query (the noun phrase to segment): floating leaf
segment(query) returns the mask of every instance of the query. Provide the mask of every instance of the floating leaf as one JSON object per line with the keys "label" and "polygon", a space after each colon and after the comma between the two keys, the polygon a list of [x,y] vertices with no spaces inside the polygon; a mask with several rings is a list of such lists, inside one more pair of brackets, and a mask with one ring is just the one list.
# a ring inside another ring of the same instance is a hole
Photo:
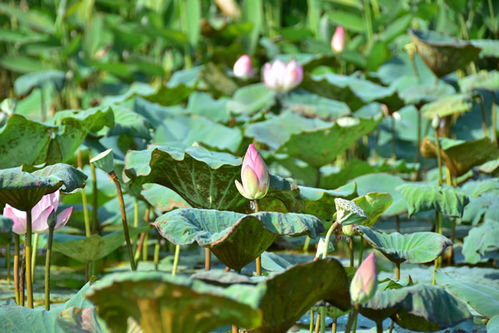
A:
{"label": "floating leaf", "polygon": [[285,95],[282,102],[285,108],[297,113],[308,118],[317,118],[329,121],[333,121],[339,118],[350,114],[350,109],[345,103],[323,97],[303,91],[291,92]]}
{"label": "floating leaf", "polygon": [[261,312],[256,307],[265,290],[251,286],[236,285],[226,288],[215,287],[198,280],[193,280],[179,276],[171,276],[158,272],[132,272],[108,275],[94,284],[87,296],[96,306],[98,314],[108,325],[112,332],[123,332],[127,330],[127,318],[132,317],[140,326],[144,333],[163,332],[185,332],[200,333],[210,331],[218,327],[232,324],[250,329],[260,326],[262,318]]}
{"label": "floating leaf", "polygon": [[457,297],[464,301],[480,314],[484,316],[491,317],[499,314],[499,292],[497,288],[478,283],[475,283],[468,281],[457,280],[448,276],[447,274],[440,272],[437,275],[437,280],[438,284],[442,285]]}
{"label": "floating leaf", "polygon": [[411,216],[415,213],[430,210],[438,210],[447,216],[462,217],[464,208],[469,201],[468,197],[454,188],[447,185],[439,186],[435,184],[415,183],[408,183],[399,186],[397,189],[403,196],[407,203],[409,216]]}
{"label": "floating leaf", "polygon": [[257,257],[271,245],[279,235],[298,236],[306,234],[314,238],[324,230],[322,222],[314,216],[303,214],[268,212],[261,212],[246,215],[234,212],[202,209],[178,209],[160,216],[154,223],[160,234],[174,244],[185,245],[197,242],[200,246],[210,248],[215,255],[226,265],[238,271]]}
{"label": "floating leaf", "polygon": [[399,263],[406,261],[417,264],[431,262],[441,255],[447,247],[452,245],[452,242],[444,236],[437,233],[429,232],[417,232],[409,234],[401,234],[397,232],[389,234],[376,231],[368,227],[363,226],[359,226],[359,230],[363,233],[363,237],[376,249],[383,253],[388,259],[394,262]]}
{"label": "floating leaf", "polygon": [[411,30],[410,35],[416,46],[417,51],[424,61],[437,77],[442,77],[460,68],[470,62],[475,60],[480,52],[480,49],[465,41],[448,38],[431,31],[424,32],[416,30]]}
{"label": "floating leaf", "polygon": [[[364,310],[374,310],[378,313],[383,310],[388,310],[385,315],[390,315],[393,320],[402,327],[410,330],[419,331],[433,331],[451,327],[471,317],[466,305],[451,295],[444,289],[438,286],[426,285],[416,285],[397,289],[379,290],[375,295],[360,311],[363,314],[369,316],[369,312]],[[394,314],[390,314],[390,310],[394,312]],[[376,321],[380,318],[372,318]]]}
{"label": "floating leaf", "polygon": [[383,119],[379,114],[377,117],[369,118],[352,118],[348,117],[340,118],[331,127],[310,131],[306,131],[296,134],[292,134],[290,138],[279,150],[279,151],[300,159],[315,167],[320,167],[333,162],[336,157],[354,144],[358,139],[374,130]]}
{"label": "floating leaf", "polygon": [[440,117],[444,117],[456,114],[459,114],[470,111],[473,105],[473,99],[471,95],[467,94],[452,94],[454,95],[445,96],[438,99],[430,103],[426,104],[422,107],[421,111],[424,117],[431,119],[438,115]]}

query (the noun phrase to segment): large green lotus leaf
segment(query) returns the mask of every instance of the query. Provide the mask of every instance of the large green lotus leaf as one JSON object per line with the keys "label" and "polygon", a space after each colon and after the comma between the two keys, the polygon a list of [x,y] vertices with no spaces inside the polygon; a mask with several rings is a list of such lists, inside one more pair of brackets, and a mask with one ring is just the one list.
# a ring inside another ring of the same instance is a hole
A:
{"label": "large green lotus leaf", "polygon": [[300,91],[298,92],[290,92],[284,96],[282,102],[285,108],[297,113],[308,118],[318,118],[327,121],[333,121],[339,118],[350,114],[350,108],[343,102],[338,101],[323,97],[304,91]]}
{"label": "large green lotus leaf", "polygon": [[497,315],[493,317],[487,322],[487,332],[495,332],[499,331],[499,315]]}
{"label": "large green lotus leaf", "polygon": [[153,94],[143,96],[143,98],[153,103],[156,103],[165,106],[172,106],[181,103],[188,98],[188,96],[195,90],[192,88],[181,83],[175,86],[167,85],[169,86],[162,86]]}
{"label": "large green lotus leaf", "polygon": [[362,226],[358,226],[363,235],[364,239],[370,243],[373,247],[383,253],[389,259],[394,262],[399,263],[406,261],[416,264],[431,262],[441,255],[447,247],[452,245],[452,242],[444,236],[437,233],[429,232],[417,232],[409,234],[401,234],[397,232],[388,234],[376,231],[368,227]]}
{"label": "large green lotus leaf", "polygon": [[103,108],[95,108],[82,111],[75,111],[69,110],[57,112],[51,120],[54,125],[57,125],[58,129],[55,139],[51,140],[49,150],[46,159],[47,163],[65,162],[74,156],[75,152],[84,141],[89,132],[95,132],[105,127],[113,128],[114,124],[114,115],[113,110],[109,107]]}
{"label": "large green lotus leaf", "polygon": [[210,94],[201,92],[195,92],[189,96],[187,108],[187,112],[194,115],[199,115],[204,116],[208,118],[213,121],[218,122],[225,123],[229,121],[230,115],[227,109],[227,104],[229,99],[226,98],[214,99]]}
{"label": "large green lotus leaf", "polygon": [[[327,128],[331,126],[330,122],[326,122],[319,119],[309,119],[290,111],[286,111],[281,114],[264,121],[255,123],[248,125],[245,131],[245,135],[267,145],[274,150],[278,148],[288,141],[291,135],[300,133],[303,131],[310,131]],[[279,127],[279,131],[274,130]]]}
{"label": "large green lotus leaf", "polygon": [[64,191],[70,192],[79,187],[83,187],[86,176],[75,168],[64,164],[58,164],[53,166],[49,166],[32,173],[24,172],[18,168],[6,169],[0,170],[0,205],[8,204],[20,210],[27,211],[36,205],[45,194],[53,193],[60,188]]}
{"label": "large green lotus leaf", "polygon": [[131,317],[137,322],[144,333],[153,333],[161,332],[166,333],[183,332],[202,333],[211,331],[218,327],[232,324],[250,329],[255,328],[261,325],[262,316],[261,311],[257,309],[258,302],[265,290],[260,287],[237,285],[226,288],[222,288],[207,284],[201,281],[189,279],[181,276],[171,276],[158,272],[128,272],[109,275],[94,284],[87,296],[96,306],[98,314],[107,324],[111,332],[125,332],[127,328],[127,318]]}
{"label": "large green lotus leaf", "polygon": [[9,118],[6,124],[0,130],[0,168],[6,168],[15,167],[24,164],[36,164],[43,163],[47,154],[51,140],[50,135],[57,130],[56,128],[33,121],[27,119],[21,115],[13,114]]}
{"label": "large green lotus leaf", "polygon": [[[251,283],[255,284],[265,291],[258,303],[263,315],[263,324],[255,331],[265,333],[274,333],[285,332],[308,310],[318,301],[325,300],[340,309],[346,310],[350,309],[349,281],[344,268],[336,259],[328,258],[320,260],[293,265],[281,259],[279,264],[274,264],[276,273],[262,280],[258,277],[250,279],[246,276],[234,273],[228,274],[223,274],[219,271],[197,273],[194,278],[218,285],[244,286]],[[262,264],[265,257],[262,255]]]}
{"label": "large green lotus leaf", "polygon": [[[470,141],[447,139],[440,139],[440,150],[442,161],[454,177],[462,176],[472,168],[499,157],[499,150],[496,145],[487,138]],[[421,145],[421,151],[424,157],[437,157],[437,148],[432,139],[425,137]]]}
{"label": "large green lotus leaf", "polygon": [[441,186],[435,184],[415,183],[407,183],[397,187],[397,189],[403,196],[407,204],[409,217],[416,213],[435,209],[447,216],[458,217],[463,216],[464,207],[468,204],[469,200],[467,196],[460,191],[452,187],[445,184]]}
{"label": "large green lotus leaf", "polygon": [[480,58],[499,58],[499,41],[492,39],[483,39],[481,40],[471,40],[470,43],[474,45],[476,47],[481,49],[480,56]]}
{"label": "large green lotus leaf", "polygon": [[381,114],[374,118],[354,118],[346,117],[338,119],[333,125],[328,128],[310,131],[306,131],[296,134],[292,134],[290,138],[279,150],[279,151],[300,159],[315,167],[321,167],[334,161],[337,156],[352,146],[358,139],[374,130],[382,120]]}
{"label": "large green lotus leaf", "polygon": [[[361,313],[369,315],[368,311],[363,310],[373,310],[377,312],[384,310],[391,310],[396,312],[390,316],[400,326],[407,329],[417,331],[433,331],[442,329],[453,326],[472,317],[465,304],[454,297],[441,287],[424,284],[396,289],[378,290],[374,297],[362,307]],[[385,313],[389,315],[389,311]]]}
{"label": "large green lotus leaf", "polygon": [[485,193],[477,197],[470,197],[470,202],[465,208],[463,214],[462,220],[465,221],[470,222],[475,226],[483,220],[485,221],[490,220],[495,221],[499,221],[499,193]]}
{"label": "large green lotus leaf", "polygon": [[455,94],[442,97],[430,103],[424,105],[421,110],[423,116],[427,118],[432,119],[436,116],[442,117],[446,117],[452,115],[459,114],[470,111],[473,105],[473,97],[469,94],[464,93],[462,94]]}
{"label": "large green lotus leaf", "polygon": [[240,129],[236,128],[231,128],[224,126],[202,116],[180,116],[167,118],[163,121],[162,125],[157,127],[153,142],[160,144],[166,143],[186,147],[190,146],[194,143],[202,143],[221,150],[227,150],[234,153],[238,150],[242,140],[242,135]]}
{"label": "large green lotus leaf", "polygon": [[[95,234],[89,237],[75,236],[70,237],[70,240],[64,240],[69,237],[59,237],[57,233],[54,238],[53,249],[69,257],[84,263],[104,258],[111,253],[124,244],[125,241],[123,231],[119,231],[103,236]],[[141,228],[130,228],[130,237],[133,238],[137,236],[141,232],[149,230],[148,225]]]}
{"label": "large green lotus leaf", "polygon": [[[499,221],[487,221],[483,224],[472,228],[464,240],[462,252],[467,263],[474,264],[478,263],[485,252],[499,250]],[[499,197],[499,196],[496,196],[496,201]]]}
{"label": "large green lotus leaf", "polygon": [[311,215],[290,213],[285,214],[276,212],[262,212],[250,214],[243,214],[227,211],[200,209],[178,209],[160,216],[154,223],[160,234],[174,244],[185,245],[197,242],[200,246],[210,248],[215,255],[226,265],[238,271],[257,257],[270,246],[277,237],[282,235],[293,236],[308,235],[314,238],[324,230],[322,222],[317,218]]}
{"label": "large green lotus leaf", "polygon": [[454,295],[467,303],[482,316],[490,317],[499,315],[499,290],[496,288],[478,283],[467,281],[458,280],[450,277],[446,273],[439,272],[437,275],[437,283],[444,286],[447,289]]}
{"label": "large green lotus leaf", "polygon": [[365,212],[367,218],[359,223],[369,227],[374,225],[382,214],[389,208],[393,201],[392,196],[388,193],[381,193],[373,192],[352,200],[355,204]]}
{"label": "large green lotus leaf", "polygon": [[301,192],[299,188],[296,184],[281,177],[270,175],[270,180],[269,189],[265,197],[259,200],[259,203],[261,211],[295,212],[304,212],[303,210],[306,203],[304,201],[301,195]]}
{"label": "large green lotus leaf", "polygon": [[[188,203],[193,207],[224,210],[249,211],[249,202],[241,196],[236,187],[234,181],[240,177],[241,159],[227,153],[213,152],[201,147],[189,147],[184,149],[171,145],[162,146],[153,146],[146,150],[140,151],[131,151],[127,153],[125,161],[125,174],[134,182],[138,184],[153,183],[165,186],[175,191]],[[292,184],[277,177],[271,176],[270,188],[268,194],[268,198],[263,199],[264,207],[270,207],[269,199],[276,199],[283,203],[288,210],[297,212],[300,208],[300,200],[296,190]]]}
{"label": "large green lotus leaf", "polygon": [[492,71],[482,72],[470,75],[459,80],[459,85],[462,91],[472,91],[478,89],[488,90],[494,92],[499,89],[499,71]]}
{"label": "large green lotus leaf", "polygon": [[125,135],[146,140],[151,140],[151,129],[152,127],[144,116],[135,112],[130,108],[123,105],[113,105],[112,109],[114,116],[114,126],[108,131],[107,136],[116,136],[124,134]]}
{"label": "large green lotus leaf", "polygon": [[239,87],[234,80],[227,75],[225,71],[218,66],[212,63],[208,63],[203,66],[201,73],[201,77],[203,81],[206,85],[209,91],[210,91],[217,95],[232,96]]}
{"label": "large green lotus leaf", "polygon": [[264,333],[275,333],[286,332],[312,305],[321,300],[325,300],[341,310],[346,310],[350,308],[349,282],[343,266],[335,259],[330,258],[296,265],[274,275],[262,282],[267,288],[259,306],[263,314],[263,324],[257,331]]}
{"label": "large green lotus leaf", "polygon": [[391,216],[403,213],[407,210],[405,201],[401,194],[396,189],[399,185],[404,184],[404,180],[398,176],[385,173],[374,173],[368,174],[353,179],[350,183],[355,183],[357,186],[357,191],[359,195],[364,195],[373,192],[379,192],[388,193],[392,196],[393,202],[391,206],[382,214],[385,216]]}
{"label": "large green lotus leaf", "polygon": [[430,31],[425,32],[416,30],[410,30],[411,37],[416,46],[417,51],[427,65],[437,77],[442,77],[458,69],[477,58],[480,52],[480,48],[474,46],[470,43],[465,41],[452,39]]}
{"label": "large green lotus leaf", "polygon": [[336,211],[336,207],[334,201],[335,198],[352,199],[357,196],[355,185],[348,185],[335,190],[326,190],[318,188],[299,186],[300,194],[304,199],[305,205],[302,211],[304,213],[313,215],[322,220],[328,220],[332,219],[333,215]]}
{"label": "large green lotus leaf", "polygon": [[[398,81],[398,85],[396,88],[400,90],[399,94],[402,99],[407,103],[416,104],[423,104],[428,102],[432,102],[440,98],[455,94],[455,89],[451,85],[444,82],[439,82],[438,86],[434,86],[433,82],[424,84],[420,84],[419,80],[416,78],[412,78],[417,84],[406,86],[408,82],[400,81]],[[412,79],[407,78],[408,81]]]}
{"label": "large green lotus leaf", "polygon": [[46,70],[48,71],[33,72],[23,75],[16,79],[14,86],[15,90],[18,95],[23,95],[29,92],[35,88],[40,88],[46,84],[51,84],[59,91],[63,89],[65,78],[65,73],[61,71],[53,70]]}
{"label": "large green lotus leaf", "polygon": [[257,112],[266,110],[273,106],[275,102],[275,93],[271,90],[265,87],[262,83],[250,85],[238,89],[234,94],[232,100],[228,102],[227,107],[229,111],[239,114],[252,114]]}
{"label": "large green lotus leaf", "polygon": [[[333,63],[337,63],[338,59],[335,55],[331,54],[305,53],[293,54],[280,54],[277,56],[275,58],[287,63],[293,60],[295,60],[299,65],[304,67],[305,71],[312,71],[315,67],[323,65],[326,66],[332,66]],[[285,29],[282,29],[282,34],[289,38],[292,38],[297,35],[297,31],[292,29],[291,33],[286,34]],[[302,39],[298,37],[297,41]]]}
{"label": "large green lotus leaf", "polygon": [[321,96],[345,102],[349,106],[351,110],[356,110],[364,105],[374,101],[379,101],[391,105],[395,108],[402,106],[402,102],[398,96],[394,89],[381,86],[353,75],[347,76],[329,73],[327,74],[310,76],[306,75],[302,84],[305,89]]}

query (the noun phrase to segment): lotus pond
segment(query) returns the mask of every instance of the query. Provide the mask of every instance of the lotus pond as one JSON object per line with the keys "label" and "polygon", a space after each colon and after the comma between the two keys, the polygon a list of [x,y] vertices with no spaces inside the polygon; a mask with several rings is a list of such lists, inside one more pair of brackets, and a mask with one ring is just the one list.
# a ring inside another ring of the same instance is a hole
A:
{"label": "lotus pond", "polygon": [[499,6],[495,1],[457,0],[282,0],[139,0],[7,0],[0,3],[0,265],[0,333],[119,332],[170,333],[249,332],[499,332],[499,161],[497,114],[499,83]]}

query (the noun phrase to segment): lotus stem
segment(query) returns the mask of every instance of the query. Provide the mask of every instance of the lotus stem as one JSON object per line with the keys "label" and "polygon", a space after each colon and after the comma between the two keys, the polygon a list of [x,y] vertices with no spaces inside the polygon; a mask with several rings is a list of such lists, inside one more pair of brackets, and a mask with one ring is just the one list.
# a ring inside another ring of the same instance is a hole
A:
{"label": "lotus stem", "polygon": [[[258,256],[255,260],[256,270],[256,274],[257,276],[261,276],[262,275],[261,256]],[[253,204],[255,213],[257,213],[260,211],[259,206],[258,200],[253,200]]]}
{"label": "lotus stem", "polygon": [[394,117],[392,116],[390,116],[391,121],[392,139],[392,157],[395,161],[397,158],[397,149],[396,145],[397,141],[396,130],[396,121]]}
{"label": "lotus stem", "polygon": [[321,314],[319,313],[318,312],[315,324],[315,328],[314,333],[319,333],[320,325],[321,318]]}
{"label": "lotus stem", "polygon": [[492,99],[492,103],[491,110],[492,113],[491,117],[492,121],[492,140],[496,145],[498,144],[497,131],[497,121],[496,106],[495,101],[496,100]]}
{"label": "lotus stem", "polygon": [[394,329],[395,321],[392,319],[390,323],[389,332],[390,333],[392,333],[393,329]]}
{"label": "lotus stem", "polygon": [[332,324],[332,333],[336,333],[337,331],[337,318],[334,318]]}
{"label": "lotus stem", "polygon": [[320,308],[320,331],[321,333],[325,333],[326,325],[326,310],[324,306]]}
{"label": "lotus stem", "polygon": [[369,0],[364,0],[363,2],[364,16],[366,27],[368,39],[368,48],[369,50],[372,45],[373,39],[373,30],[372,23],[371,10]]}
{"label": "lotus stem", "polygon": [[90,166],[92,181],[92,186],[93,186],[92,190],[93,194],[92,199],[92,233],[97,233],[99,228],[98,213],[98,185],[96,172],[96,168],[94,164],[90,162]]}
{"label": "lotus stem", "polygon": [[442,164],[440,146],[439,135],[438,128],[435,128],[436,145],[437,155],[438,175],[438,185],[441,186],[442,184]]}
{"label": "lotus stem", "polygon": [[[83,212],[85,229],[85,233],[86,237],[90,237],[91,233],[90,218],[88,208],[88,200],[85,188],[81,188],[81,195],[83,208]],[[83,159],[82,152],[83,151],[79,150],[77,156],[77,164],[79,169],[83,171]]]}
{"label": "lotus stem", "polygon": [[146,232],[145,234],[144,243],[142,247],[142,259],[144,262],[148,260],[148,249],[149,233]]}
{"label": "lotus stem", "polygon": [[400,219],[399,215],[395,215],[396,228],[396,232],[399,232],[400,234]]}
{"label": "lotus stem", "polygon": [[20,283],[19,273],[20,267],[19,268],[20,250],[20,237],[17,233],[13,233],[14,237],[14,262],[13,266],[14,274],[14,284],[15,294],[16,304],[21,306],[20,301],[20,287],[19,289]]}
{"label": "lotus stem", "polygon": [[7,246],[6,247],[6,263],[7,277],[7,281],[9,285],[11,281],[10,260],[11,262],[11,246],[12,240],[13,239],[9,238],[9,242]]}
{"label": "lotus stem", "polygon": [[[421,155],[420,151],[422,134],[422,118],[421,111],[418,107],[417,110],[417,137],[416,158],[416,163],[420,164],[421,160]],[[416,177],[415,181],[420,179],[420,168],[418,168],[416,172]]]}
{"label": "lotus stem", "polygon": [[383,328],[382,321],[376,321],[376,332],[379,333],[383,333]]}
{"label": "lotus stem", "polygon": [[238,333],[239,331],[239,329],[237,325],[232,325],[231,332],[234,333]]}
{"label": "lotus stem", "polygon": [[354,246],[353,237],[349,237],[348,245],[349,249],[350,258],[350,267],[352,267],[352,269],[355,265],[354,264]]}
{"label": "lotus stem", "polygon": [[156,272],[158,270],[159,266],[159,260],[161,241],[161,237],[158,232],[158,236],[157,241],[155,245],[154,252],[154,256],[153,260]]}
{"label": "lotus stem", "polygon": [[48,111],[47,113],[46,97],[46,93],[45,88],[43,85],[39,88],[40,90],[40,102],[41,110],[40,108],[41,114],[41,122],[45,122],[47,117]]}
{"label": "lotus stem", "polygon": [[32,278],[33,282],[35,279],[35,275],[36,263],[37,253],[39,238],[39,234],[37,233],[34,234],[33,242],[33,246],[31,262]]}
{"label": "lotus stem", "polygon": [[140,235],[134,257],[135,262],[137,265],[139,261],[141,256],[144,245],[145,239],[147,235],[147,232],[142,232]]}
{"label": "lotus stem", "polygon": [[28,307],[33,309],[33,291],[32,286],[33,288],[32,279],[32,239],[32,214],[31,209],[26,210],[27,218],[26,228],[25,245],[25,251],[26,269],[26,273],[25,275],[26,279],[27,297]]}
{"label": "lotus stem", "polygon": [[20,296],[20,300],[21,306],[25,306],[25,285],[26,265],[26,261],[25,252],[23,252],[23,254],[21,264],[20,276],[19,280]]}
{"label": "lotus stem", "polygon": [[204,253],[205,267],[205,271],[210,271],[211,267],[211,252],[209,248],[204,248]]}
{"label": "lotus stem", "polygon": [[[482,129],[484,137],[489,137],[488,127],[487,124],[486,119],[485,104],[485,100],[483,96],[479,94],[478,96],[481,102],[480,105],[481,116],[482,122]],[[491,103],[495,104],[493,99]],[[493,126],[490,130],[494,130]]]}
{"label": "lotus stem", "polygon": [[[437,208],[436,213],[436,222],[435,231],[440,234],[442,234],[442,216],[439,210]],[[441,264],[441,257],[437,257],[439,258],[436,258],[434,264],[434,268],[432,280],[432,284],[435,285],[436,285],[436,273]]]}
{"label": "lotus stem", "polygon": [[130,239],[128,224],[127,220],[126,213],[125,205],[121,188],[120,182],[115,173],[112,170],[109,174],[111,179],[114,183],[116,188],[117,196],[119,202],[121,215],[124,234],[126,244],[128,251],[129,258],[130,264],[132,271],[136,271],[136,268],[132,246]]}
{"label": "lotus stem", "polygon": [[51,226],[50,225],[49,230],[46,255],[45,260],[46,258],[45,265],[45,299],[45,310],[49,311],[50,309],[50,271],[51,259],[52,247],[54,228],[56,226]]}
{"label": "lotus stem", "polygon": [[357,318],[359,306],[357,305],[355,305],[353,311],[349,314],[347,325],[346,323],[345,333],[350,333],[350,332],[352,329],[353,326],[354,330],[355,333]]}
{"label": "lotus stem", "polygon": [[395,270],[395,277],[396,281],[399,281],[400,279],[400,262],[396,262],[395,265],[396,265]]}
{"label": "lotus stem", "polygon": [[358,262],[358,266],[360,266],[363,260],[364,243],[364,239],[362,237],[361,240],[359,244],[359,251]]}
{"label": "lotus stem", "polygon": [[330,226],[330,227],[326,235],[325,240],[325,248],[322,259],[325,259],[327,256],[329,244],[332,234],[337,227],[342,225],[336,221]]}
{"label": "lotus stem", "polygon": [[305,239],[304,245],[303,248],[303,252],[307,253],[308,251],[308,250],[310,243],[311,239],[310,236],[307,235]]}
{"label": "lotus stem", "polygon": [[175,276],[177,272],[179,263],[180,255],[180,245],[176,245],[175,248],[174,260],[171,275],[174,276]]}

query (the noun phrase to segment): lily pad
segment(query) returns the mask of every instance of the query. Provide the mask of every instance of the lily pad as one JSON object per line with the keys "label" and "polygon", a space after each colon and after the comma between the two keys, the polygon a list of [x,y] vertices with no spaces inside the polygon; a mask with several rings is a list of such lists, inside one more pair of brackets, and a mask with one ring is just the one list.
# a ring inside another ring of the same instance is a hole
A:
{"label": "lily pad", "polygon": [[390,261],[397,263],[401,263],[405,261],[416,264],[431,262],[441,255],[447,247],[452,245],[452,242],[444,236],[437,233],[429,232],[417,232],[409,234],[401,234],[397,232],[389,234],[376,231],[368,227],[363,226],[359,226],[359,229],[363,234],[364,239],[376,249],[383,253]]}
{"label": "lily pad", "polygon": [[127,318],[132,317],[140,326],[144,333],[163,332],[167,333],[184,332],[200,333],[211,331],[218,327],[232,324],[250,329],[260,326],[262,318],[261,311],[257,309],[258,302],[265,290],[251,286],[237,285],[226,288],[222,288],[207,284],[199,280],[195,280],[180,276],[171,276],[158,272],[128,272],[109,275],[94,284],[87,296],[96,306],[98,314],[107,324],[112,332],[123,332],[127,330]]}
{"label": "lily pad", "polygon": [[245,215],[236,212],[200,209],[178,209],[160,216],[154,223],[160,234],[174,244],[185,245],[197,242],[200,246],[210,248],[215,255],[226,265],[238,271],[257,257],[264,251],[281,235],[294,236],[307,235],[314,237],[324,231],[323,223],[317,218],[311,215],[290,213],[285,214],[276,212],[262,212]]}
{"label": "lily pad", "polygon": [[[465,304],[454,297],[441,287],[421,284],[413,286],[396,289],[379,290],[371,300],[363,306],[360,312],[369,317],[369,310],[373,310],[380,314],[380,311],[385,310],[385,315],[390,315],[393,320],[402,327],[410,330],[419,331],[435,331],[453,326],[472,317]],[[394,314],[390,314],[390,310],[394,312]],[[379,320],[379,318],[373,318],[373,320]]]}
{"label": "lily pad", "polygon": [[[441,139],[440,144],[441,149],[440,150],[442,161],[454,177],[462,176],[472,168],[499,157],[499,148],[487,138],[483,138],[472,141],[468,141],[448,139]],[[421,151],[424,157],[436,157],[437,149],[433,139],[425,137],[421,145]]]}
{"label": "lily pad", "polygon": [[412,40],[416,44],[416,48],[418,53],[427,65],[437,77],[441,77],[453,72],[477,58],[481,49],[468,42],[460,40],[454,40],[434,32],[430,31],[425,32],[416,30],[410,30]]}
{"label": "lily pad", "polygon": [[290,138],[279,150],[279,151],[304,161],[317,168],[333,162],[336,157],[354,144],[358,139],[374,130],[382,120],[381,115],[371,118],[356,118],[346,117],[338,119],[334,124],[327,128],[300,132],[302,133],[292,134]]}

